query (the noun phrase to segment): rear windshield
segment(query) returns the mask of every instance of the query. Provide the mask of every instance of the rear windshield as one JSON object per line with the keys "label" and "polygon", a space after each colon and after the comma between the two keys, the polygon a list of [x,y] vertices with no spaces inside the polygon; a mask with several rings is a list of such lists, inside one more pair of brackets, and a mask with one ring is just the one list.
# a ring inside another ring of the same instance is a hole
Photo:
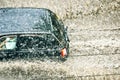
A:
{"label": "rear windshield", "polygon": [[30,49],[28,48],[36,49],[40,49],[53,48],[57,47],[59,44],[57,40],[51,35],[31,35],[25,36],[27,35],[22,35],[19,37],[19,41],[18,46],[20,49]]}
{"label": "rear windshield", "polygon": [[20,36],[16,35],[12,35],[0,37],[0,50],[7,50],[11,49],[9,50],[20,49],[18,50],[25,49],[51,49],[59,47],[59,42],[54,38],[55,37],[50,34],[41,35],[37,35],[31,34],[32,35],[28,34],[30,35],[18,35]]}

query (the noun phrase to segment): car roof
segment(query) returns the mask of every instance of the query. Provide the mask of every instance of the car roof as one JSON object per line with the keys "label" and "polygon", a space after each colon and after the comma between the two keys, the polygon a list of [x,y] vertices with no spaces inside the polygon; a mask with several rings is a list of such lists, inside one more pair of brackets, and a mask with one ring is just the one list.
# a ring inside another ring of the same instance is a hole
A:
{"label": "car roof", "polygon": [[41,33],[46,32],[50,32],[51,30],[52,25],[51,18],[51,13],[53,13],[53,12],[47,9],[41,8],[0,8],[0,35],[8,33],[19,32],[19,33],[26,32],[40,32],[38,33],[43,32]]}

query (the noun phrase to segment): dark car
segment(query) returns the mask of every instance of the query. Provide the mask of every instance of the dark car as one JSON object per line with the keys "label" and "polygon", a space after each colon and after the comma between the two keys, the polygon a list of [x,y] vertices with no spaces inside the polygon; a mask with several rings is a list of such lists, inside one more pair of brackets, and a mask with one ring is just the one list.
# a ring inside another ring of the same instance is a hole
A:
{"label": "dark car", "polygon": [[69,53],[69,39],[67,33],[67,26],[66,28],[61,20],[59,20],[55,13],[47,9],[41,8],[0,8],[0,58],[6,58],[18,56],[27,57],[31,57],[29,56],[36,57],[47,56],[58,57],[58,59],[60,59],[65,60]]}

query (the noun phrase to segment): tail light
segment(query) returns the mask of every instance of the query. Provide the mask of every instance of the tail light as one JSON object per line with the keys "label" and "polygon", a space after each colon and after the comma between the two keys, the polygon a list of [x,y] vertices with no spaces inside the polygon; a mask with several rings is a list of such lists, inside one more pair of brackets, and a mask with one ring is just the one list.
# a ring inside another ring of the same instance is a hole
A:
{"label": "tail light", "polygon": [[67,54],[66,48],[64,48],[61,50],[61,54],[60,54],[63,59]]}

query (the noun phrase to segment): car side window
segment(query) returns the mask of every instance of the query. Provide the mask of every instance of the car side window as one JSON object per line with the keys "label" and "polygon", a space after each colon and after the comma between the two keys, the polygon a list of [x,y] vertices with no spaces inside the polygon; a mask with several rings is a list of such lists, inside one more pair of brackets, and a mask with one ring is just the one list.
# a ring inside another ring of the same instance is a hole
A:
{"label": "car side window", "polygon": [[6,50],[11,49],[11,50],[16,48],[17,38],[18,37],[14,35],[10,35],[8,36],[4,36],[0,38],[0,50]]}
{"label": "car side window", "polygon": [[56,37],[61,41],[64,39],[62,39],[63,37],[63,31],[61,26],[56,17],[54,15],[54,18],[52,18],[53,31]]}

